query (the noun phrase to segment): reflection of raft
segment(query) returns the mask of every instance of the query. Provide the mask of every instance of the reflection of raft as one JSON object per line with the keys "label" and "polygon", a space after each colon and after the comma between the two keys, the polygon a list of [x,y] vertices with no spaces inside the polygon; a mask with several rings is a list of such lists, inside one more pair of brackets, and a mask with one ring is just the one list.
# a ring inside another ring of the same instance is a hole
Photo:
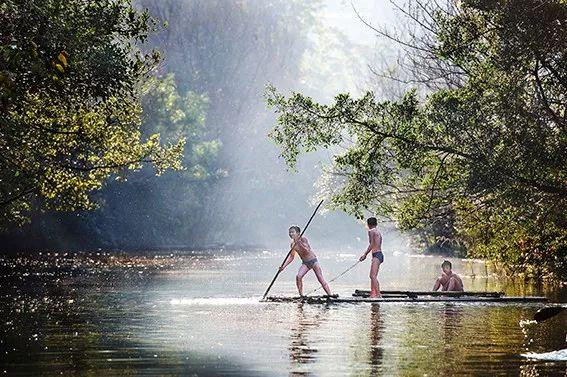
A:
{"label": "reflection of raft", "polygon": [[339,297],[338,295],[328,296],[307,296],[301,297],[297,296],[293,297],[287,296],[269,296],[263,302],[302,302],[311,304],[326,303],[349,303],[372,302],[463,302],[486,303],[518,303],[541,302],[546,302],[549,300],[544,297],[530,296],[512,297],[506,296],[501,292],[439,292],[417,291],[381,291],[382,298],[369,298],[369,291],[360,290],[356,290],[351,297]]}

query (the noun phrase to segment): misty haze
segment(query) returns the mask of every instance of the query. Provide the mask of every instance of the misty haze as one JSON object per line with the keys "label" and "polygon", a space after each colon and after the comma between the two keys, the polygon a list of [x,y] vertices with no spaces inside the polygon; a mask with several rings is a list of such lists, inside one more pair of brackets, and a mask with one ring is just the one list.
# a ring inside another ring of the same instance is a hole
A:
{"label": "misty haze", "polygon": [[7,375],[196,375],[201,376],[478,375],[564,376],[567,370],[567,216],[567,4],[563,1],[377,0],[7,0],[0,4],[0,173],[0,280],[1,284],[0,371]]}

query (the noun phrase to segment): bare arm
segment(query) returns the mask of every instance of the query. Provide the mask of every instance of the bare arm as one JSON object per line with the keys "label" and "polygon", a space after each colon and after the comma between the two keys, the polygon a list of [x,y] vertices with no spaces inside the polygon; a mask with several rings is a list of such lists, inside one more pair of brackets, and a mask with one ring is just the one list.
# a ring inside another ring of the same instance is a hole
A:
{"label": "bare arm", "polygon": [[445,291],[444,286],[448,278],[443,274],[439,277],[438,277],[434,285],[433,290],[434,291],[440,290],[439,289],[440,287],[442,291]]}
{"label": "bare arm", "polygon": [[294,249],[292,249],[288,257],[285,262],[279,269],[280,273],[282,271],[294,260],[295,254],[296,253]]}
{"label": "bare arm", "polygon": [[311,250],[310,246],[306,237],[302,237],[300,240],[299,238],[295,244],[295,247],[300,250],[304,252],[308,252]]}
{"label": "bare arm", "polygon": [[369,231],[368,230],[369,244],[366,250],[362,256],[358,259],[361,261],[365,260],[368,253],[372,250],[373,242],[373,236],[371,232]]}

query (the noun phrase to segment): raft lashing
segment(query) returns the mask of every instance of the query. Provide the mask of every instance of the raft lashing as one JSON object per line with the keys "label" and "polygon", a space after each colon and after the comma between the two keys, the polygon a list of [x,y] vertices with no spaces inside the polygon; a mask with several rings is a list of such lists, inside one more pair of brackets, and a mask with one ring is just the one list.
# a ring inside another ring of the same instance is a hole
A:
{"label": "raft lashing", "polygon": [[532,296],[507,296],[502,292],[476,292],[412,291],[381,291],[382,298],[369,298],[370,292],[366,290],[355,290],[351,297],[340,297],[336,295],[329,296],[325,295],[321,296],[269,296],[260,301],[265,302],[283,303],[298,302],[312,304],[341,303],[362,303],[367,302],[371,303],[390,302],[461,302],[484,303],[544,303],[549,301],[546,297]]}

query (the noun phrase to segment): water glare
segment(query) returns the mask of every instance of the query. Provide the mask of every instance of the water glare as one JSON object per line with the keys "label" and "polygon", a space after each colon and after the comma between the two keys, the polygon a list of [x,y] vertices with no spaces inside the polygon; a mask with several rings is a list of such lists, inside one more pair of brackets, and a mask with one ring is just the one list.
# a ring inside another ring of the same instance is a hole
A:
{"label": "water glare", "polygon": [[[260,298],[280,261],[280,252],[218,251],[130,254],[78,253],[7,257],[0,260],[0,277],[3,289],[0,299],[2,362],[7,375],[128,374],[177,375],[181,374],[261,376],[282,375],[474,375],[479,369],[491,374],[565,375],[565,314],[538,324],[530,320],[542,304],[403,303],[314,305],[295,303],[261,303]],[[379,274],[385,289],[429,290],[438,268],[440,258],[423,258],[391,253]],[[565,289],[514,283],[482,274],[486,266],[454,259],[455,271],[471,270],[475,273],[462,276],[468,290],[505,291],[508,295],[543,294],[555,300],[565,299]],[[368,265],[362,263],[332,284],[331,289],[341,296],[349,296],[355,289],[368,289]],[[329,250],[318,253],[325,276],[335,276],[352,264],[354,256]],[[270,295],[296,295],[295,274],[299,264],[294,264],[280,275]],[[305,278],[305,290],[317,288],[316,278],[310,272]]]}

